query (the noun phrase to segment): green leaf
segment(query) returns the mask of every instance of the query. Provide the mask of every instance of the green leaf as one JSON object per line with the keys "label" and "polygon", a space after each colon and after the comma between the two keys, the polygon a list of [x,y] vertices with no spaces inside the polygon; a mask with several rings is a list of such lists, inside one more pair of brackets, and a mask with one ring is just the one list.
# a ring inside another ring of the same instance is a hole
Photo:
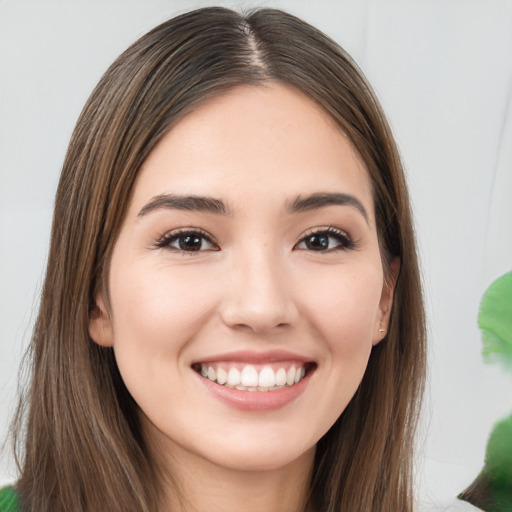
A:
{"label": "green leaf", "polygon": [[500,421],[495,425],[487,443],[486,454],[486,470],[491,473],[494,481],[498,482],[504,487],[512,485],[512,414],[510,416]]}
{"label": "green leaf", "polygon": [[484,347],[483,351],[484,355],[488,361],[498,361],[505,365],[508,369],[512,369],[512,272],[509,272],[492,283],[485,293],[482,300],[478,320],[478,325],[481,330]]}

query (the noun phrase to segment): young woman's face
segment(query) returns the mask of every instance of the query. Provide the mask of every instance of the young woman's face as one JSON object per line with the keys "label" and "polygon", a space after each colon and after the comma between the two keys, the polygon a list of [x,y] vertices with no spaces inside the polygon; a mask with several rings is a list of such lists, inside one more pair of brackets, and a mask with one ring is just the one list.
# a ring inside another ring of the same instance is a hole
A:
{"label": "young woman's face", "polygon": [[206,102],[178,123],[155,148],[140,171],[129,208],[113,251],[109,277],[111,312],[109,320],[101,295],[89,330],[99,344],[113,346],[122,379],[140,408],[145,433],[160,452],[179,460],[181,453],[226,468],[253,470],[278,468],[305,457],[311,460],[315,445],[345,409],[362,379],[372,346],[381,340],[388,318],[392,293],[384,283],[369,176],[350,142],[323,111],[300,92],[276,83],[263,87],[243,86]]}

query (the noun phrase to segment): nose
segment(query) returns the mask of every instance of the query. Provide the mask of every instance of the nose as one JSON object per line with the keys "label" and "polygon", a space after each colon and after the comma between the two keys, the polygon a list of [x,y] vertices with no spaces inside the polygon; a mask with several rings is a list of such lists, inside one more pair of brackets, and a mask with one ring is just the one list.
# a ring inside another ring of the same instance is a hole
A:
{"label": "nose", "polygon": [[290,274],[278,260],[277,256],[267,253],[259,252],[246,257],[240,258],[230,272],[225,284],[220,312],[223,322],[230,327],[249,330],[260,334],[295,325],[300,317],[293,295],[293,281]]}

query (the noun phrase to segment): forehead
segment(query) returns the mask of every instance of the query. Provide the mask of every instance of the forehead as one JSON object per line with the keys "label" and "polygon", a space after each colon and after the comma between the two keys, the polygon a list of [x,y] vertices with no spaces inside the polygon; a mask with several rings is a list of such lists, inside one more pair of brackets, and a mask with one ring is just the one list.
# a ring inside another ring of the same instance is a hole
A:
{"label": "forehead", "polygon": [[254,196],[265,197],[270,201],[274,195],[297,195],[313,191],[354,193],[372,211],[371,183],[361,158],[345,134],[325,111],[307,96],[294,88],[276,83],[268,83],[263,86],[241,86],[206,101],[182,119],[165,135],[146,160],[137,179],[134,192],[134,201],[139,202],[158,193],[169,192],[204,194],[220,197],[239,194],[246,198]]}

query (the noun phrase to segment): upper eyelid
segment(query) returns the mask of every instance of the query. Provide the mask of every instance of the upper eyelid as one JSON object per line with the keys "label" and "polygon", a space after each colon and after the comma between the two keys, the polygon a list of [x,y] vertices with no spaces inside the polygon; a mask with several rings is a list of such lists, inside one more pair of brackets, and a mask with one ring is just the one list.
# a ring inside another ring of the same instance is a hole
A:
{"label": "upper eyelid", "polygon": [[184,233],[197,233],[202,235],[206,237],[207,238],[214,238],[213,236],[202,228],[194,227],[190,226],[192,227],[189,227],[177,228],[169,231],[164,234],[163,237],[173,236],[178,235]]}
{"label": "upper eyelid", "polygon": [[332,226],[323,226],[325,227],[311,228],[304,232],[300,237],[299,241],[302,241],[305,237],[316,234],[321,233],[326,233],[336,235],[336,234],[345,236],[348,240],[352,240],[352,236],[345,230]]}
{"label": "upper eyelid", "polygon": [[208,242],[215,246],[218,246],[218,244],[213,236],[202,228],[192,227],[186,227],[182,228],[178,228],[167,232],[155,241],[155,246],[158,248],[166,247],[168,242],[173,238],[183,234],[192,233],[196,233],[208,240]]}

